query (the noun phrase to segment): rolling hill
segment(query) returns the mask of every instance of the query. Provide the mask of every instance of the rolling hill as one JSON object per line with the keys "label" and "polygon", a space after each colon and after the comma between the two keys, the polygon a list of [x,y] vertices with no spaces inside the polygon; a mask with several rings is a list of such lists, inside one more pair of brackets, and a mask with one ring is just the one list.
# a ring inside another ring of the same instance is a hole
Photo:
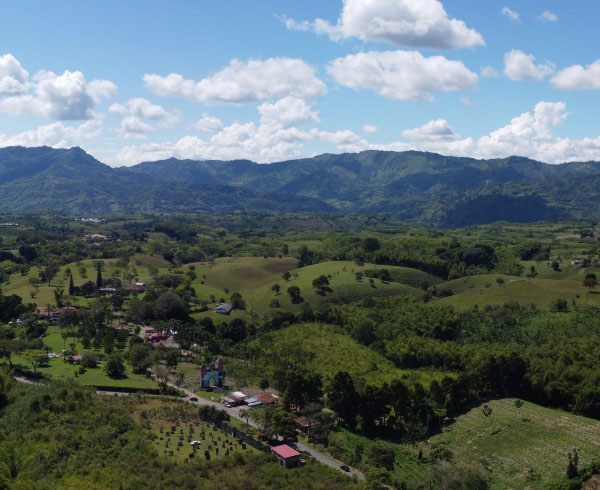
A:
{"label": "rolling hill", "polygon": [[520,157],[486,160],[445,156],[429,153],[368,151],[352,154],[325,154],[310,158],[263,165],[246,160],[222,161],[167,160],[141,163],[132,167],[112,168],[103,164],[79,148],[64,149],[8,147],[0,150],[0,206],[7,211],[53,210],[68,213],[152,212],[199,212],[384,213],[441,227],[458,227],[498,221],[525,222],[566,218],[596,218],[600,212],[595,204],[600,196],[600,162],[591,162],[550,165]]}

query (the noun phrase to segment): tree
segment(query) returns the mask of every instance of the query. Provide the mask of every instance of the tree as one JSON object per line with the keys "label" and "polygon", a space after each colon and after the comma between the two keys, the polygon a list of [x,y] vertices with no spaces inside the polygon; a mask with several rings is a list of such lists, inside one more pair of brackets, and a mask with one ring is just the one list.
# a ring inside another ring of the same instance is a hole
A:
{"label": "tree", "polygon": [[503,278],[500,277],[496,279],[496,282],[500,288],[501,287],[504,285],[505,281]]}
{"label": "tree", "polygon": [[75,295],[75,288],[72,273],[69,277],[69,284],[68,293],[71,297]]}
{"label": "tree", "polygon": [[519,413],[519,417],[522,421],[522,418],[523,420],[521,410],[524,404],[524,403],[522,400],[518,399],[516,399],[514,403],[515,408],[517,409]]}
{"label": "tree", "polygon": [[287,291],[291,299],[291,302],[294,304],[302,303],[303,299],[300,295],[301,292],[299,287],[297,286],[292,286],[287,289]]}
{"label": "tree", "polygon": [[290,281],[288,280],[292,277],[291,276],[290,272],[287,271],[283,273],[282,278],[286,281]]}
{"label": "tree", "polygon": [[321,290],[327,286],[329,285],[329,281],[326,275],[321,275],[317,278],[316,278],[312,281],[312,285],[313,289],[317,289]]}
{"label": "tree", "polygon": [[151,352],[147,345],[142,343],[139,343],[132,346],[129,350],[128,358],[134,373],[142,374],[145,373],[152,363]]}
{"label": "tree", "polygon": [[152,370],[163,392],[166,388],[168,383],[169,377],[169,369],[164,365],[160,363],[156,363]]}
{"label": "tree", "polygon": [[490,419],[490,428],[492,425],[492,420],[491,418],[493,410],[488,404],[484,404],[481,409],[483,416]]}
{"label": "tree", "polygon": [[526,274],[526,276],[529,280],[530,283],[531,281],[531,279],[536,277],[537,275],[536,269],[534,265],[530,266],[530,272]]}
{"label": "tree", "polygon": [[327,391],[327,399],[328,405],[337,415],[347,427],[354,428],[356,424],[356,417],[358,414],[359,402],[360,398],[355,388],[353,380],[348,372],[340,371],[334,377]]}
{"label": "tree", "polygon": [[584,279],[583,284],[584,286],[589,288],[589,292],[591,293],[593,289],[597,286],[597,279],[596,274],[592,273],[587,273]]}
{"label": "tree", "polygon": [[103,287],[103,282],[102,273],[101,268],[102,270],[102,262],[99,261],[97,264],[97,270],[96,285],[96,289],[98,290]]}
{"label": "tree", "polygon": [[52,280],[56,275],[60,269],[58,264],[55,260],[51,260],[42,272],[41,275],[42,279],[50,285]]}
{"label": "tree", "polygon": [[55,302],[58,308],[61,308],[64,304],[64,289],[62,288],[57,288],[52,292],[54,292]]}
{"label": "tree", "polygon": [[276,295],[278,295],[280,291],[281,288],[279,284],[278,285],[277,283],[273,285],[271,289],[275,292]]}
{"label": "tree", "polygon": [[267,389],[269,388],[270,384],[268,379],[264,378],[262,379],[261,379],[259,383],[259,387],[263,392]]}
{"label": "tree", "polygon": [[576,448],[573,456],[569,451],[568,456],[568,464],[566,474],[569,479],[573,479],[579,476],[579,470],[578,466],[579,460]]}
{"label": "tree", "polygon": [[246,425],[248,428],[249,424],[249,420],[251,416],[251,414],[250,410],[246,409],[241,409],[238,414],[241,418],[246,420]]}
{"label": "tree", "polygon": [[125,367],[121,356],[118,351],[113,351],[110,355],[106,363],[105,369],[108,376],[114,379],[123,378],[125,375]]}
{"label": "tree", "polygon": [[40,349],[30,349],[22,352],[21,354],[32,366],[34,374],[36,373],[38,368],[41,364],[47,360],[46,352]]}

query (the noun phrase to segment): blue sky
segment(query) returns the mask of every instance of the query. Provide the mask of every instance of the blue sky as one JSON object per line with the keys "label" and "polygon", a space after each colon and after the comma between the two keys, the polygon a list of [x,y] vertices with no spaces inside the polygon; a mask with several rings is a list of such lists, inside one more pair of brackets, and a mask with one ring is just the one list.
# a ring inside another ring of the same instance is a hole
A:
{"label": "blue sky", "polygon": [[327,152],[416,149],[485,159],[518,154],[553,163],[600,158],[600,120],[596,115],[600,92],[600,50],[595,26],[600,10],[598,2],[545,0],[522,2],[459,0],[343,0],[289,2],[281,0],[163,1],[0,1],[0,146],[80,146],[110,165],[129,165],[162,158],[226,159],[246,158],[265,163]]}

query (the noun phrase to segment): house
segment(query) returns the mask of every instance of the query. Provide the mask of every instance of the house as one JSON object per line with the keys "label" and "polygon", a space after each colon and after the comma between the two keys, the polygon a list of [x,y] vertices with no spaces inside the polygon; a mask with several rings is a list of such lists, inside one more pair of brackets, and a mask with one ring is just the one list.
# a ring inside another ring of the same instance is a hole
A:
{"label": "house", "polygon": [[273,403],[278,402],[278,397],[269,392],[264,391],[255,395],[257,399],[261,402],[262,405],[269,405]]}
{"label": "house", "polygon": [[222,401],[225,405],[236,406],[240,405],[247,398],[246,394],[240,391],[236,391],[229,394],[229,395],[222,397]]}
{"label": "house", "polygon": [[81,361],[83,356],[81,355],[72,355],[68,361],[68,362],[72,364],[80,364]]}
{"label": "house", "polygon": [[272,448],[272,453],[276,456],[277,460],[287,468],[299,466],[301,453],[289,446],[284,444],[284,445],[277,446]]}
{"label": "house", "polygon": [[233,309],[233,306],[229,304],[225,303],[218,303],[215,308],[214,311],[215,313],[229,315]]}
{"label": "house", "polygon": [[318,421],[305,416],[301,416],[294,419],[295,424],[297,425],[297,429],[304,433],[308,437],[310,437],[311,428],[312,429],[319,425]]}
{"label": "house", "polygon": [[138,294],[145,292],[148,286],[144,283],[135,283],[125,287],[126,290],[131,293]]}

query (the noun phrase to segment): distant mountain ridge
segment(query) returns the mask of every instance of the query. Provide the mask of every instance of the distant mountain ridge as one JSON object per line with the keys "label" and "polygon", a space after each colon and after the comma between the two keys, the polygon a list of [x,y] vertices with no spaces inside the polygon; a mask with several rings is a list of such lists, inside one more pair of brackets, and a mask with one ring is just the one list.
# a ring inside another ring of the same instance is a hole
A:
{"label": "distant mountain ridge", "polygon": [[100,162],[78,147],[67,149],[8,147],[0,149],[0,209],[7,211],[53,210],[69,213],[154,212],[246,212],[389,213],[403,219],[416,219],[435,226],[452,227],[499,221],[527,222],[557,218],[594,218],[600,216],[600,162],[583,162],[552,165],[521,157],[484,160],[413,151],[405,152],[368,151],[351,154],[325,154],[310,158],[280,162],[267,165],[244,160],[224,161],[167,160],[141,163],[132,167],[112,168]]}

